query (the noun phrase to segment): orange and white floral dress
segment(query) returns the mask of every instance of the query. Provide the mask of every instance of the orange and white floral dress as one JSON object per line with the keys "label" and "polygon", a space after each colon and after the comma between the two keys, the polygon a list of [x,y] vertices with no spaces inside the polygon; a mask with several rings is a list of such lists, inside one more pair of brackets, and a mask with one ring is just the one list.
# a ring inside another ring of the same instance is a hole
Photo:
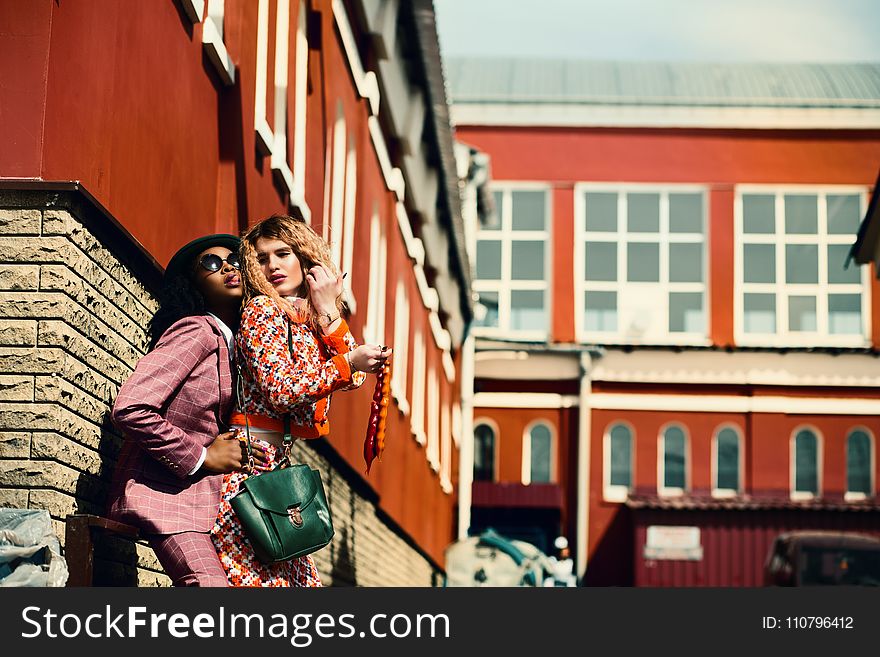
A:
{"label": "orange and white floral dress", "polygon": [[[247,416],[252,441],[266,449],[270,469],[280,460],[282,450],[263,438],[271,437],[277,444],[284,415],[290,413],[292,435],[296,438],[315,438],[329,434],[330,394],[336,390],[356,388],[363,383],[366,374],[351,370],[343,354],[358,346],[343,319],[333,333],[319,336],[304,322],[291,317],[268,296],[259,296],[249,301],[244,310],[236,341],[235,354],[239,364],[243,395],[233,424],[242,423],[241,415]],[[241,482],[251,475],[237,471],[224,477],[220,510],[211,535],[231,586],[246,587],[321,587],[321,581],[313,560],[310,556],[275,564],[264,564],[257,559],[228,501],[238,492]],[[288,349],[288,325],[291,333],[292,349]]]}

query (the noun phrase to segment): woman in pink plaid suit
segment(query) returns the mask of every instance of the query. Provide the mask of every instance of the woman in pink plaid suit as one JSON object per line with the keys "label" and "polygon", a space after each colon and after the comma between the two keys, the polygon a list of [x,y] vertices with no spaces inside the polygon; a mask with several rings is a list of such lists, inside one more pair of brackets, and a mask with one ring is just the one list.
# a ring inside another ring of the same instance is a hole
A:
{"label": "woman in pink plaid suit", "polygon": [[[138,527],[147,538],[175,586],[227,586],[227,580],[209,535],[218,511],[223,474],[240,469],[246,461],[243,448],[233,432],[224,432],[233,404],[230,358],[233,332],[237,327],[242,296],[237,251],[240,240],[232,235],[211,235],[191,241],[173,256],[166,269],[159,307],[150,323],[150,348],[120,390],[111,413],[114,423],[125,435],[109,500],[109,516]],[[257,463],[264,462],[263,451],[256,450]]]}
{"label": "woman in pink plaid suit", "polygon": [[[244,307],[236,343],[236,356],[240,369],[242,394],[239,411],[232,419],[233,425],[242,427],[247,420],[252,444],[265,448],[270,468],[282,458],[283,418],[289,414],[293,438],[310,439],[330,434],[328,414],[332,391],[354,389],[363,383],[366,372],[379,372],[392,350],[378,345],[357,345],[340,313],[343,277],[333,266],[328,245],[302,220],[276,214],[249,228],[242,241]],[[235,472],[224,476],[220,513],[211,535],[232,586],[321,586],[320,577],[310,556],[276,564],[262,564],[256,557],[229,502],[249,473]],[[265,467],[255,463],[257,471]]]}

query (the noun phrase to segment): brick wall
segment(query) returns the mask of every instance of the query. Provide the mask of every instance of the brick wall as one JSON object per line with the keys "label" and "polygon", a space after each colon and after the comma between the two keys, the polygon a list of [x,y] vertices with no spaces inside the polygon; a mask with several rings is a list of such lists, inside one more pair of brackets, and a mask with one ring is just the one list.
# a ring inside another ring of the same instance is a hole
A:
{"label": "brick wall", "polygon": [[[0,506],[48,509],[63,542],[65,517],[70,513],[103,513],[108,485],[122,438],[109,421],[109,409],[122,382],[127,378],[146,347],[146,325],[156,306],[152,292],[160,279],[157,267],[83,190],[72,184],[63,190],[0,190]],[[370,491],[328,445],[297,445],[297,457],[321,470],[334,516],[337,537],[315,557],[325,585],[394,586],[431,586],[437,569],[377,508]],[[169,582],[148,546],[107,538],[96,546],[96,583],[163,587]]]}

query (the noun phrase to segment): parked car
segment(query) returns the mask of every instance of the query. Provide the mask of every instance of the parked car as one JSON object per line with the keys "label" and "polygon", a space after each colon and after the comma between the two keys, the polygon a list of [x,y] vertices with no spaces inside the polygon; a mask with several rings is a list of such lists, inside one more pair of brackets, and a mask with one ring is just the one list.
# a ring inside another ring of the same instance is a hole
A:
{"label": "parked car", "polygon": [[794,586],[849,585],[880,586],[880,538],[863,534],[848,532],[810,531],[796,531],[781,534],[775,539],[769,551],[764,568],[764,583],[768,586]]}

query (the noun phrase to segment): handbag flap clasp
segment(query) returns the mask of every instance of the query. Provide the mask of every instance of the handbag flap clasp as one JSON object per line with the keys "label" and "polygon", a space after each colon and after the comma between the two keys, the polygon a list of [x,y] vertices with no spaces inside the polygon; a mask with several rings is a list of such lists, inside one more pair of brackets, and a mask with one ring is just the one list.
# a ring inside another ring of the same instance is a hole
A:
{"label": "handbag flap clasp", "polygon": [[289,516],[292,508],[296,508],[296,513],[300,515],[314,501],[317,491],[315,480],[318,473],[305,464],[297,464],[281,469],[274,470],[255,476],[251,476],[241,483],[241,487],[249,492],[255,505],[260,509],[283,515]]}

